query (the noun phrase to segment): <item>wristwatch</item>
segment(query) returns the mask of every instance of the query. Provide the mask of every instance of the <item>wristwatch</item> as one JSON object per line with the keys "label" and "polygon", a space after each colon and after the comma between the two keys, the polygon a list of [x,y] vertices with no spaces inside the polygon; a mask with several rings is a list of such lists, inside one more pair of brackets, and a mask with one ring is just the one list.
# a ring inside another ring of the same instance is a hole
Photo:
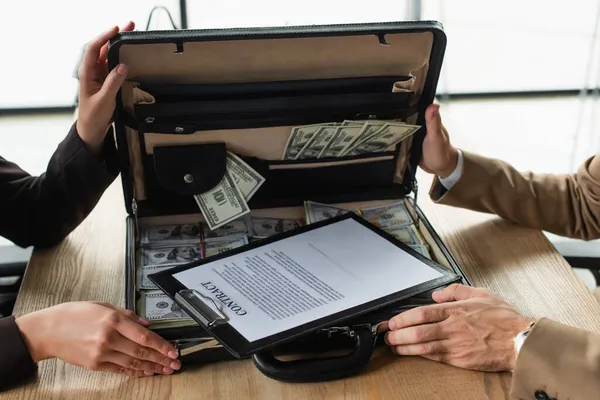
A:
{"label": "wristwatch", "polygon": [[528,328],[518,333],[514,339],[514,343],[517,357],[523,344],[528,335],[533,328],[535,324],[535,322],[531,322],[531,323]]}

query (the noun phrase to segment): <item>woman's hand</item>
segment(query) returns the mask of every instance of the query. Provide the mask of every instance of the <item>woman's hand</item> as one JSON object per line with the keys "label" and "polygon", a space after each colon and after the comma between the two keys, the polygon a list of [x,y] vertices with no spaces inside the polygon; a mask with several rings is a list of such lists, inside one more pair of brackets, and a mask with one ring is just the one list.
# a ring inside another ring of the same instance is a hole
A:
{"label": "woman's hand", "polygon": [[150,321],[138,317],[131,312],[105,303],[83,302],[73,302],[62,304],[35,312],[16,319],[17,324],[24,338],[32,358],[35,362],[51,358],[59,358],[71,364],[78,365],[96,371],[105,371],[132,376],[152,375],[156,373],[171,374],[181,367],[176,349],[168,342],[146,328]]}
{"label": "woman's hand", "polygon": [[[80,85],[79,90],[79,113],[77,123],[77,132],[90,151],[99,153],[111,123],[116,103],[116,96],[127,75],[127,66],[121,63],[109,73],[107,63],[108,41],[119,32],[119,27],[115,27],[102,34],[88,44],[79,72]],[[130,31],[134,29],[134,23],[129,21],[120,31]]]}

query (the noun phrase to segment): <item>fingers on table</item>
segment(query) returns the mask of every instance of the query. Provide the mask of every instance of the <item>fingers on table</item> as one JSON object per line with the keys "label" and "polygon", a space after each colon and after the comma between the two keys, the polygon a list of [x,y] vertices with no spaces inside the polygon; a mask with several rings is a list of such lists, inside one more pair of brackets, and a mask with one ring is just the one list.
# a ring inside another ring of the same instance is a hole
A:
{"label": "fingers on table", "polygon": [[175,347],[155,333],[134,322],[127,318],[123,318],[117,326],[117,331],[126,338],[146,348],[154,349],[160,353],[173,359],[176,359],[178,355]]}
{"label": "fingers on table", "polygon": [[[152,370],[158,373],[164,373],[168,374],[173,373],[174,370],[179,370],[181,366],[180,362],[152,348],[144,346],[125,337],[121,337],[121,340],[117,340],[114,346],[114,350],[128,357],[127,360],[131,361],[131,359],[136,360],[135,363],[150,362],[153,366]],[[131,367],[130,365],[126,365],[124,366]]]}
{"label": "fingers on table", "polygon": [[114,364],[129,370],[148,372],[148,374],[172,374],[174,370],[157,363],[126,354],[118,351],[112,351],[104,357],[104,361],[110,364]]}
{"label": "fingers on table", "polygon": [[153,375],[141,370],[136,370],[124,367],[120,365],[107,362],[99,365],[99,370],[118,374],[133,377],[140,377]]}

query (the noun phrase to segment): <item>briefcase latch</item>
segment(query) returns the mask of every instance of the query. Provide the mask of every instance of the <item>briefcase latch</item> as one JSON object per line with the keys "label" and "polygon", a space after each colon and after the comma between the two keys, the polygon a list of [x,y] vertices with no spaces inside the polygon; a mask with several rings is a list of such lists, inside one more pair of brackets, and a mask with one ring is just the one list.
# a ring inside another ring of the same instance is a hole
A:
{"label": "briefcase latch", "polygon": [[359,324],[350,326],[342,327],[331,327],[323,329],[326,333],[328,339],[335,335],[341,335],[346,336],[352,338],[356,338],[356,330],[360,329],[365,328],[371,331],[374,338],[377,336],[377,326],[368,323],[363,324]]}

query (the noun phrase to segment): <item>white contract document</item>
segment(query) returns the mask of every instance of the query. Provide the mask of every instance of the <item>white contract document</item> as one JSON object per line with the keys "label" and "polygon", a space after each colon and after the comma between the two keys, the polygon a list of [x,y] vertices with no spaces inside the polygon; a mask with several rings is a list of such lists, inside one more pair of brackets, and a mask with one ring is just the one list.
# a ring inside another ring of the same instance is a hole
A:
{"label": "white contract document", "polygon": [[313,321],[441,277],[444,275],[403,250],[353,219],[347,219],[312,230],[187,270],[174,274],[175,278],[188,288],[197,290],[204,296],[212,298],[228,318],[228,323],[250,342],[258,340]]}

